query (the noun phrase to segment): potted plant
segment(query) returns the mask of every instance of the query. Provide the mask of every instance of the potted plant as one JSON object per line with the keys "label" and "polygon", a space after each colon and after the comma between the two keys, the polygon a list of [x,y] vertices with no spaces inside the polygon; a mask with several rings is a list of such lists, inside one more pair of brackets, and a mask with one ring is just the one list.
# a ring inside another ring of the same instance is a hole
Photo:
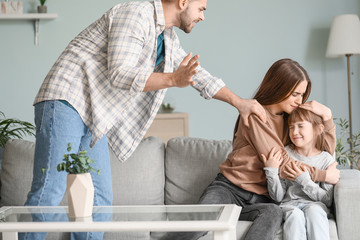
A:
{"label": "potted plant", "polygon": [[[336,154],[336,158],[337,162],[341,165],[349,165],[351,169],[352,168],[356,168],[360,171],[360,132],[353,134],[352,139],[350,139],[349,130],[349,124],[347,120],[345,119],[341,119],[341,117],[337,123],[340,127],[341,132],[341,136],[340,138],[337,139]],[[341,137],[346,137],[346,142],[348,146],[352,146],[350,147],[345,147],[342,142],[342,138]]]}
{"label": "potted plant", "polygon": [[[87,151],[80,151],[77,153],[70,153],[73,145],[69,142],[68,144],[67,150],[69,153],[64,155],[62,162],[57,165],[57,171],[64,171],[68,173],[67,178],[67,185],[66,192],[68,200],[69,216],[71,218],[83,218],[88,217],[92,215],[93,204],[94,198],[94,188],[90,172],[95,172],[96,170],[90,165],[96,161],[90,159],[87,155]],[[97,170],[97,174],[100,175],[100,170]],[[46,171],[43,167],[42,172]]]}
{"label": "potted plant", "polygon": [[38,14],[39,13],[47,13],[47,6],[45,4],[46,0],[40,0],[40,3],[41,5],[37,7]]}
{"label": "potted plant", "polygon": [[170,113],[174,111],[174,107],[172,106],[168,103],[167,104],[163,103],[161,106],[161,109],[163,113]]}
{"label": "potted plant", "polygon": [[35,128],[35,126],[30,123],[25,121],[21,121],[17,119],[10,118],[6,119],[5,115],[1,110],[0,112],[0,162],[1,162],[3,150],[7,141],[12,138],[21,139],[25,136],[27,135],[34,136]]}
{"label": "potted plant", "polygon": [[4,147],[6,143],[10,138],[14,138],[21,139],[26,135],[29,135],[34,136],[35,128],[31,123],[25,121],[21,121],[17,119],[13,119],[13,118],[6,119],[5,115],[1,110],[0,112],[0,147]]}

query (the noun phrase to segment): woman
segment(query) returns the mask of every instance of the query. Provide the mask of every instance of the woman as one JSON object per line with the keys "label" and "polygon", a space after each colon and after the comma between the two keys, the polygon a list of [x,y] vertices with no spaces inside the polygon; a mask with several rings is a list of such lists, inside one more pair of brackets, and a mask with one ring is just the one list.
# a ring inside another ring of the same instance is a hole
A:
{"label": "woman", "polygon": [[[286,117],[299,106],[323,117],[325,135],[323,144],[324,150],[333,155],[336,142],[335,127],[330,109],[323,105],[314,101],[305,103],[310,94],[311,82],[305,69],[296,62],[290,59],[281,59],[273,64],[266,74],[254,97],[264,108],[267,114],[267,121],[263,122],[255,115],[249,116],[249,127],[245,127],[243,119],[239,116],[234,129],[233,150],[228,156],[225,162],[220,165],[220,172],[216,178],[205,190],[200,200],[200,204],[236,204],[243,207],[239,219],[253,221],[245,239],[273,239],[281,224],[282,218],[282,211],[268,196],[266,175],[263,169],[264,165],[261,155],[267,156],[274,147],[282,153],[282,162],[279,168],[280,177],[293,180],[289,171],[293,166],[293,161],[288,155],[284,147],[289,143]],[[327,170],[321,170],[305,165],[313,181],[335,184],[339,178],[339,172],[336,168],[336,164],[332,164]],[[170,234],[164,239],[197,239],[206,232],[197,232],[195,233],[182,233]]]}

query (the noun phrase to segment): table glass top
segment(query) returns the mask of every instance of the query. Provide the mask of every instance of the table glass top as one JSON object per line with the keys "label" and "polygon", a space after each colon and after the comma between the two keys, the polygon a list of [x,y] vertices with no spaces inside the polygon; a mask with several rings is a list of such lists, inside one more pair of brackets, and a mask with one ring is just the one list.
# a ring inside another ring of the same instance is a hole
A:
{"label": "table glass top", "polygon": [[[106,222],[111,221],[111,222],[148,221],[214,221],[218,220],[225,206],[197,205],[154,205],[152,206],[112,206],[94,207],[92,216],[88,218],[80,219],[80,221]],[[2,207],[0,210],[0,222],[58,222],[79,221],[79,219],[73,219],[68,217],[68,208],[60,206],[58,207]]]}

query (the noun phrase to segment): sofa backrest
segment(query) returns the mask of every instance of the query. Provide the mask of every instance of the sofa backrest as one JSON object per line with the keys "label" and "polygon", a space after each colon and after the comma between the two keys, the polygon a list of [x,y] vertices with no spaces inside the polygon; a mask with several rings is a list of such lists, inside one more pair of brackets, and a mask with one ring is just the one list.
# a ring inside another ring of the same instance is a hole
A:
{"label": "sofa backrest", "polygon": [[[232,148],[231,141],[227,140],[212,140],[184,137],[173,138],[167,142],[166,151],[164,142],[156,137],[150,137],[143,140],[133,154],[126,162],[122,163],[116,159],[115,155],[110,151],[114,200],[113,205],[166,204],[192,204],[197,202],[204,189],[211,183],[219,171],[218,165],[224,161]],[[11,139],[5,146],[0,177],[1,188],[0,193],[1,198],[0,205],[23,206],[26,200],[27,194],[30,190],[33,172],[34,143],[26,140],[19,140]],[[64,197],[60,205],[66,205],[66,197]]]}
{"label": "sofa backrest", "polygon": [[186,137],[179,137],[171,139],[167,142],[165,160],[165,173],[166,177],[165,188],[165,204],[193,204],[197,203],[202,193],[205,189],[215,178],[219,171],[218,165],[224,161],[232,149],[232,144],[230,140],[211,140]]}
{"label": "sofa backrest", "polygon": [[33,162],[35,143],[26,140],[10,139],[6,144],[4,150],[3,159],[1,165],[1,171],[0,178],[1,188],[0,192],[1,200],[0,206],[22,206],[25,202],[29,191],[31,187],[31,183],[33,174]]}
{"label": "sofa backrest", "polygon": [[116,205],[164,205],[164,187],[165,183],[164,164],[165,144],[160,138],[154,137],[149,137],[142,140],[142,141],[130,158],[123,163],[119,161],[110,150],[110,155],[112,176],[114,199],[113,204]]}
{"label": "sofa backrest", "polygon": [[[164,162],[165,145],[163,141],[156,137],[150,137],[143,140],[130,158],[124,163],[119,162],[114,154],[110,151],[110,156],[114,197],[113,204],[120,205],[153,204],[164,204],[164,187],[165,183]],[[27,140],[11,139],[6,144],[4,151],[0,176],[0,182],[1,186],[0,193],[0,206],[20,206],[24,205],[29,191],[31,187],[33,172],[33,160],[35,144]],[[65,196],[59,205],[66,205],[66,198]]]}

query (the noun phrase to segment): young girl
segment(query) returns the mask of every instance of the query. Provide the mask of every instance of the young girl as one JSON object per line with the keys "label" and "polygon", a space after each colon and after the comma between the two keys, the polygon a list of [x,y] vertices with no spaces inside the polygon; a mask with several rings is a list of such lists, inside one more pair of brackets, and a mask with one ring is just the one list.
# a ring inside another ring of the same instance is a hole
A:
{"label": "young girl", "polygon": [[[289,143],[288,129],[286,119],[288,115],[298,107],[306,108],[320,116],[324,122],[324,136],[321,149],[334,154],[336,142],[335,127],[330,109],[315,101],[304,103],[310,94],[311,82],[306,70],[298,63],[290,59],[282,59],[277,61],[269,68],[254,97],[262,106],[266,113],[266,122],[263,122],[257,115],[250,115],[247,126],[245,116],[239,116],[235,126],[233,140],[233,149],[226,159],[220,166],[220,172],[215,179],[204,191],[199,202],[201,204],[236,204],[242,207],[239,220],[254,221],[245,235],[245,240],[261,239],[273,240],[281,224],[283,215],[279,206],[273,203],[269,196],[267,188],[267,181],[264,169],[264,164],[260,154],[268,155],[273,147],[281,150],[282,162],[279,168],[279,174],[284,178],[293,179],[292,168],[293,159],[287,153],[284,146]],[[334,164],[325,171],[306,165],[311,177],[315,181],[331,183],[335,184],[339,178],[339,172]],[[207,232],[194,232],[190,233],[169,233],[163,239],[175,240],[182,239],[190,240],[197,239]]]}
{"label": "young girl", "polygon": [[[280,206],[283,211],[285,223],[283,229],[283,236],[284,240],[330,239],[329,232],[329,225],[327,215],[329,212],[328,207],[331,206],[333,195],[333,185],[324,183],[316,183],[311,180],[309,173],[303,166],[297,166],[296,162],[290,171],[295,181],[291,181],[279,178],[278,171],[281,161],[281,154],[273,149],[269,154],[268,159],[262,154],[265,165],[264,169],[267,177],[268,189],[271,198],[278,202],[282,202]],[[289,135],[292,143],[285,148],[288,153],[294,160],[321,169],[327,169],[334,161],[333,157],[327,152],[321,150],[324,134],[324,125],[321,118],[313,113],[304,109],[298,108],[291,113],[288,119],[289,129]]]}

